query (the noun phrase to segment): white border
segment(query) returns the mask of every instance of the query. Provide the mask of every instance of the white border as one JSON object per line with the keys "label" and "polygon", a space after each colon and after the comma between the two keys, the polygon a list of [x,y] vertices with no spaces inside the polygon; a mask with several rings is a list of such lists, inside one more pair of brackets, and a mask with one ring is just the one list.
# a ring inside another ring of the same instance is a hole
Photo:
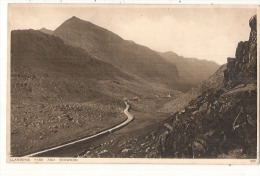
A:
{"label": "white border", "polygon": [[[195,173],[201,175],[251,175],[253,176],[260,175],[259,165],[249,166],[251,165],[236,165],[232,166],[226,165],[187,165],[149,164],[133,164],[129,165],[123,164],[118,165],[112,164],[73,164],[72,166],[67,164],[6,164],[6,99],[7,57],[7,2],[21,3],[22,2],[26,3],[30,0],[26,1],[22,0],[0,0],[0,11],[1,15],[0,24],[0,35],[1,43],[0,52],[1,56],[0,63],[1,68],[0,73],[1,80],[0,83],[0,116],[1,134],[0,138],[1,150],[0,156],[1,162],[0,171],[0,175],[6,176],[27,175],[25,176],[36,175],[52,175],[62,174],[63,176],[72,175],[113,175],[145,175],[143,174],[156,175],[160,174],[165,175],[195,175]],[[110,2],[118,3],[120,2],[129,4],[130,3],[143,3],[148,4],[152,3],[169,4],[169,3],[176,4],[248,4],[260,4],[260,0],[241,0],[223,1],[225,0],[217,1],[193,1],[191,0],[187,1],[183,0],[179,3],[179,1],[175,1],[165,0],[159,1],[143,0],[139,1],[135,0],[115,1],[97,0],[96,3],[112,3]],[[31,0],[33,2],[44,3],[42,2],[55,3],[60,2],[60,0]],[[62,0],[62,2],[71,3],[71,2],[84,3],[88,2],[93,4],[94,0],[90,1],[78,0],[74,1],[66,0]],[[259,43],[259,36],[258,38],[258,45]],[[259,83],[259,77],[258,79],[258,85]]]}

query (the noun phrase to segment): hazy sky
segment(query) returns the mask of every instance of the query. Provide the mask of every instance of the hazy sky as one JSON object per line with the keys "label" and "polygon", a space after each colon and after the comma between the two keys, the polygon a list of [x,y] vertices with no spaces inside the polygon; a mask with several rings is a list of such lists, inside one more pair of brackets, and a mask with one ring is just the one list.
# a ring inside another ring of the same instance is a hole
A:
{"label": "hazy sky", "polygon": [[139,44],[145,45],[154,50],[162,52],[171,51],[186,57],[194,57],[200,59],[212,60],[220,64],[226,63],[226,57],[234,57],[237,44],[240,41],[248,40],[249,36],[250,28],[248,24],[250,17],[256,14],[256,9],[245,6],[242,8],[231,8],[226,6],[225,8],[213,8],[209,6],[205,8],[182,6],[186,8],[175,8],[178,6],[125,6],[104,6],[62,5],[40,5],[24,4],[22,5],[11,5],[9,8],[9,21],[10,29],[39,29],[43,27],[54,30],[66,20],[70,17],[75,16],[105,28],[119,35],[126,40],[132,40]]}

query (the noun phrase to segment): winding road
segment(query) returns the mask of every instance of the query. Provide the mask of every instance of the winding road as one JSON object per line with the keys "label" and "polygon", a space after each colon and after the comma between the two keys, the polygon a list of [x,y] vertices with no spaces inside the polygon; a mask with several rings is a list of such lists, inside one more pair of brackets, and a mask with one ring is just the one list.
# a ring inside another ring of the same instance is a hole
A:
{"label": "winding road", "polygon": [[81,142],[96,138],[102,136],[106,134],[109,134],[125,126],[129,123],[134,119],[134,116],[129,112],[130,106],[126,99],[125,102],[126,107],[123,112],[127,117],[127,119],[123,122],[115,126],[98,133],[87,137],[64,144],[54,147],[40,151],[27,155],[23,156],[24,157],[31,157],[35,156],[48,152],[55,150],[60,149],[64,147],[70,146]]}

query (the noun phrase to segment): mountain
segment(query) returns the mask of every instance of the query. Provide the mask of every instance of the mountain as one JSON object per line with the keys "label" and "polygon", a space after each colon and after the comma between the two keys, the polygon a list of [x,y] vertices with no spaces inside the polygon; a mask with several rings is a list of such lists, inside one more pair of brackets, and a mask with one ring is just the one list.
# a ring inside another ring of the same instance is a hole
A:
{"label": "mountain", "polygon": [[11,128],[11,156],[20,156],[64,143],[90,135],[119,123],[125,120],[125,116],[122,112],[125,107],[123,98],[140,97],[154,97],[154,95],[165,96],[169,94],[173,95],[175,91],[142,82],[116,68],[110,64],[96,59],[89,55],[86,51],[81,48],[69,45],[58,37],[44,33],[38,30],[16,30],[11,32]]}
{"label": "mountain", "polygon": [[200,60],[193,58],[187,58],[180,56],[173,52],[166,52],[164,53],[159,53],[160,55],[168,61],[174,64],[177,68],[180,78],[185,80],[189,82],[189,83],[196,84],[201,82],[207,79],[213,74],[216,72],[219,67],[219,65],[212,61]]}
{"label": "mountain", "polygon": [[175,113],[165,120],[164,126],[159,129],[158,141],[156,150],[152,152],[150,156],[156,157],[175,158],[256,158],[257,146],[257,41],[256,16],[253,16],[248,23],[251,28],[249,40],[245,41],[239,42],[236,51],[236,58],[227,58],[227,64],[221,67],[214,76],[209,79],[210,86],[202,85],[195,90],[197,97],[190,100],[187,106]]}
{"label": "mountain", "polygon": [[34,30],[18,30],[16,31],[12,31],[11,35],[12,35],[11,41],[12,43],[11,50],[12,58],[11,62],[14,66],[19,65],[40,69],[50,73],[55,72],[58,74],[68,77],[83,77],[86,79],[107,79],[112,78],[118,76],[127,76],[123,73],[109,64],[95,59],[82,49],[65,44],[60,38],[42,33],[42,32]]}
{"label": "mountain", "polygon": [[[139,117],[146,117],[146,114],[140,114],[141,108],[146,109],[148,107],[142,107],[142,103],[147,106],[147,101],[141,98],[140,101],[131,101],[132,114],[137,118],[130,128],[130,132],[119,134],[113,134],[109,137],[91,145],[85,151],[78,155],[80,157],[89,158],[108,157],[112,156],[116,158],[199,158],[203,159],[216,158],[232,159],[249,158],[255,160],[257,155],[257,83],[256,65],[257,61],[256,24],[256,15],[249,22],[251,29],[249,41],[239,42],[236,52],[236,58],[227,58],[228,63],[219,67],[215,73],[185,94],[172,95],[169,103],[165,102],[161,103],[153,99],[157,107],[149,109],[149,121],[153,117],[160,118],[158,111],[163,106],[162,111],[169,113],[168,118],[162,118],[148,126],[144,126],[143,123],[135,123]],[[167,117],[164,112],[163,117]],[[100,145],[99,148],[94,146]],[[146,122],[148,118],[144,118]],[[141,124],[141,128],[137,127]]]}
{"label": "mountain", "polygon": [[156,52],[144,46],[139,45],[131,41],[124,40],[124,39],[108,30],[86,21],[84,21],[76,17],[72,17],[59,26],[54,32],[54,35],[59,37],[65,41],[65,42],[75,46],[83,48],[86,51],[93,57],[103,61],[111,64],[122,71],[134,77],[143,80],[141,81],[153,82],[158,85],[165,85],[171,88],[181,90],[185,90],[190,86],[186,82],[179,78],[179,74],[176,66],[163,58]]}
{"label": "mountain", "polygon": [[45,28],[41,28],[40,31],[46,34],[52,35],[53,33],[53,31]]}

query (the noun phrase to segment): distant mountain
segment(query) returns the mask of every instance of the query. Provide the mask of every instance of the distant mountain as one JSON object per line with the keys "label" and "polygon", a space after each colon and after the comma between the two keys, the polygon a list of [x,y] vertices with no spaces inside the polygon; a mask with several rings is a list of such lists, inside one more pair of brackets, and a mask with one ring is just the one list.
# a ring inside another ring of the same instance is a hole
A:
{"label": "distant mountain", "polygon": [[161,112],[168,113],[179,111],[186,107],[190,101],[196,98],[203,92],[210,90],[210,89],[219,88],[219,89],[224,87],[224,80],[223,73],[226,68],[226,64],[225,64],[221,66],[220,66],[218,70],[206,80],[205,80],[193,87],[187,92],[183,94],[180,94],[177,96],[171,101],[165,104],[161,110]]}
{"label": "distant mountain", "polygon": [[63,39],[66,43],[83,48],[86,51],[92,56],[98,59],[111,64],[122,71],[139,79],[160,84],[166,85],[171,88],[176,89],[183,90],[187,89],[189,84],[185,83],[179,76],[176,66],[163,58],[156,52],[144,46],[139,45],[131,41],[124,40],[124,39],[108,30],[86,21],[84,21],[76,17],[72,17],[59,26],[54,32],[54,35],[59,37]]}
{"label": "distant mountain", "polygon": [[177,69],[179,73],[180,78],[187,80],[190,83],[196,84],[201,82],[209,78],[212,74],[216,72],[219,67],[219,65],[212,61],[202,60],[197,59],[193,58],[187,58],[180,56],[173,52],[167,52],[163,53],[159,53],[160,55],[168,61],[176,65]]}
{"label": "distant mountain", "polygon": [[45,28],[41,28],[40,31],[47,34],[52,35],[53,33],[53,31],[51,30],[49,30]]}

